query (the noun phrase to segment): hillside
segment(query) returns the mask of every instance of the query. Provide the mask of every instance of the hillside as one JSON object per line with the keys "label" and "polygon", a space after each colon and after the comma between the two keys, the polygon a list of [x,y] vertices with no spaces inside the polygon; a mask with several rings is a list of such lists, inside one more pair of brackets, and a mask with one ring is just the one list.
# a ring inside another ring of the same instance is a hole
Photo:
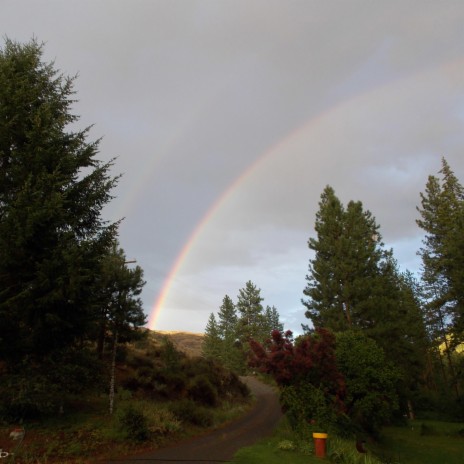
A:
{"label": "hillside", "polygon": [[153,335],[155,339],[159,336],[165,336],[169,338],[174,344],[178,350],[183,352],[190,357],[201,356],[201,347],[203,339],[203,334],[198,333],[194,333],[179,331],[152,331]]}

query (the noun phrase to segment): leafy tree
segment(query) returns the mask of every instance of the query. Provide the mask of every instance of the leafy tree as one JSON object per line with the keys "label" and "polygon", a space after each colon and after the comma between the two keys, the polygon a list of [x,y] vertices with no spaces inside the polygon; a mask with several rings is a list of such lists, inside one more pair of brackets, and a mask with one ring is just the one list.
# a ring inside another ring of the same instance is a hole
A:
{"label": "leafy tree", "polygon": [[399,403],[396,385],[400,377],[399,372],[391,363],[387,362],[384,352],[374,341],[359,331],[348,331],[337,334],[336,353],[337,367],[344,377],[346,382],[346,394],[344,401],[347,413],[352,420],[363,429],[371,433],[378,433],[382,425],[386,424],[392,419],[393,415],[399,408]]}
{"label": "leafy tree", "polygon": [[335,336],[326,329],[316,329],[315,333],[306,335],[294,341],[291,331],[282,333],[277,330],[272,331],[272,338],[262,344],[256,341],[250,342],[251,350],[250,365],[273,377],[281,389],[281,403],[295,429],[300,429],[311,420],[317,422],[319,426],[330,428],[334,426],[338,418],[344,411],[343,399],[345,395],[345,383],[342,375],[337,368],[335,356]]}
{"label": "leafy tree", "polygon": [[42,62],[42,46],[34,41],[24,45],[7,40],[0,54],[0,257],[0,357],[9,365],[16,364],[27,355],[39,359],[73,346],[89,337],[97,316],[93,303],[96,280],[101,262],[117,233],[117,224],[109,224],[101,218],[102,207],[112,199],[110,192],[118,179],[109,175],[112,162],[104,163],[97,160],[98,142],[87,142],[89,128],[75,132],[68,128],[79,119],[70,110],[73,100],[73,78],[67,78],[57,72],[53,65]]}

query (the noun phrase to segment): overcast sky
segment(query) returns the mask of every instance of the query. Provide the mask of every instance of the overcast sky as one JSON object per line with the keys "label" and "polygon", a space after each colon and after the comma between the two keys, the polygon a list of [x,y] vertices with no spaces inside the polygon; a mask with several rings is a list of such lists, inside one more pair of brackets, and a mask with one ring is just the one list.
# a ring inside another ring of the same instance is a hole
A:
{"label": "overcast sky", "polygon": [[2,36],[25,43],[33,37],[45,43],[44,56],[66,75],[78,75],[75,85],[78,102],[73,106],[82,126],[93,124],[92,140],[102,137],[99,159],[117,157],[113,174],[124,174],[104,215],[109,220],[124,218],[119,238],[128,258],[135,258],[145,272],[144,305],[152,329],[203,332],[210,314],[217,311],[227,293],[234,301],[249,279],[260,288],[265,305],[276,306],[286,327],[298,332],[305,321],[301,300],[311,253],[307,246],[322,190],[329,183],[343,203],[359,199],[377,218],[386,248],[392,248],[402,270],[418,271],[421,263],[416,255],[423,233],[415,224],[420,195],[430,174],[438,174],[443,155],[463,184],[464,178],[464,1],[233,0],[0,0],[0,28]]}

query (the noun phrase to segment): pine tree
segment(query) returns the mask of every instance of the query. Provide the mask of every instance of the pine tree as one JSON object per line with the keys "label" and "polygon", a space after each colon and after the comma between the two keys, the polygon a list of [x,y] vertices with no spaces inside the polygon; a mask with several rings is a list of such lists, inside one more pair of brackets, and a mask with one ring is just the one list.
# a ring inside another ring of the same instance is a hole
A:
{"label": "pine tree", "polygon": [[117,234],[117,224],[109,224],[101,218],[102,207],[112,199],[110,192],[118,179],[109,175],[112,162],[104,163],[97,160],[98,142],[86,142],[89,130],[73,131],[68,128],[79,119],[69,111],[73,102],[73,79],[64,77],[55,70],[54,65],[42,62],[42,46],[34,41],[22,46],[8,39],[0,53],[0,343],[1,359],[12,365],[26,355],[41,358],[89,338],[98,314],[93,304],[96,281],[101,261]]}
{"label": "pine tree", "polygon": [[239,336],[243,343],[247,343],[252,339],[259,341],[263,341],[270,335],[266,333],[265,320],[262,303],[263,299],[260,294],[261,290],[254,285],[251,281],[247,281],[245,287],[239,290],[236,307],[239,313],[239,320],[238,324],[239,330]]}
{"label": "pine tree", "polygon": [[221,305],[218,314],[218,330],[220,335],[223,340],[235,340],[237,333],[237,324],[238,320],[235,306],[231,298],[226,294]]}
{"label": "pine tree", "polygon": [[265,319],[266,331],[271,335],[272,331],[277,330],[281,332],[285,331],[283,325],[280,320],[280,316],[275,306],[270,307],[268,304],[265,311]]}
{"label": "pine tree", "polygon": [[208,320],[207,325],[205,329],[202,346],[202,354],[207,358],[219,360],[222,352],[222,341],[219,334],[218,325],[214,313],[211,313]]}
{"label": "pine tree", "polygon": [[315,228],[318,238],[310,238],[308,247],[316,253],[310,262],[308,284],[303,293],[309,298],[303,302],[307,309],[306,314],[312,321],[315,327],[325,327],[337,332],[362,331],[384,349],[387,359],[399,367],[402,374],[401,396],[404,401],[410,398],[412,390],[416,389],[425,364],[426,337],[420,304],[414,293],[410,276],[401,274],[393,257],[393,251],[384,249],[378,226],[370,211],[364,211],[361,202],[350,201],[345,209],[331,187],[326,187],[321,197],[320,208],[317,214]]}
{"label": "pine tree", "polygon": [[236,372],[242,372],[244,368],[244,357],[238,337],[238,315],[234,304],[231,298],[226,294],[218,313],[218,330],[221,341],[221,350],[220,359],[223,365],[229,369]]}
{"label": "pine tree", "polygon": [[[446,382],[450,381],[454,388],[456,396],[460,396],[459,378],[452,355],[454,346],[464,341],[464,189],[445,159],[442,158],[441,179],[435,176],[429,176],[425,192],[420,194],[421,200],[421,208],[417,208],[421,216],[417,223],[426,233],[423,242],[423,247],[419,251],[423,264],[422,278],[427,302],[427,321],[432,341],[435,345],[435,351],[442,367],[443,376]],[[441,357],[439,346],[443,344],[449,373]]]}
{"label": "pine tree", "polygon": [[423,264],[423,271],[422,278],[425,284],[429,302],[429,306],[435,314],[436,326],[441,328],[442,339],[452,329],[456,344],[464,339],[464,304],[464,234],[464,189],[443,157],[440,173],[442,177],[441,181],[436,176],[429,176],[425,192],[420,194],[421,198],[421,208],[417,208],[422,218],[416,222],[426,233],[423,243],[424,247],[419,251]]}
{"label": "pine tree", "polygon": [[385,256],[378,227],[371,213],[363,210],[361,202],[350,202],[345,209],[331,187],[327,186],[322,194],[316,218],[315,230],[318,238],[309,238],[308,247],[316,253],[314,259],[310,260],[309,273],[306,277],[307,285],[303,292],[309,299],[301,301],[307,307],[306,316],[312,320],[314,326],[326,327],[336,331],[363,326],[369,323],[370,313],[375,310],[370,301],[373,286],[378,285],[378,265]]}

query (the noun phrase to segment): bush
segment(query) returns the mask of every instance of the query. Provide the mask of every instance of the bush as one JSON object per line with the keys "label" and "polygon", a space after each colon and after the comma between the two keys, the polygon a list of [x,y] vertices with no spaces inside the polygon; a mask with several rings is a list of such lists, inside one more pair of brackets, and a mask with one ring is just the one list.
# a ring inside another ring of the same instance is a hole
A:
{"label": "bush", "polygon": [[327,398],[323,391],[308,383],[303,385],[283,387],[280,400],[283,410],[286,414],[290,425],[300,439],[308,439],[311,435],[312,431],[328,431],[333,429],[337,419],[337,414],[333,405],[329,403]]}
{"label": "bush", "polygon": [[193,400],[206,406],[210,406],[212,407],[217,406],[218,402],[218,395],[217,391],[213,386],[209,380],[204,376],[200,376],[194,379],[188,390],[188,396]]}
{"label": "bush", "polygon": [[172,413],[180,420],[202,427],[210,427],[213,423],[213,417],[212,412],[205,408],[197,404],[191,400],[183,400],[171,404],[169,408]]}
{"label": "bush", "polygon": [[344,401],[347,408],[347,413],[352,420],[366,431],[375,434],[379,432],[380,428],[391,420],[395,411],[399,408],[398,398],[396,387],[400,377],[398,371],[386,361],[384,352],[374,341],[360,332],[344,332],[337,335],[336,355],[337,365],[346,382],[346,396]]}
{"label": "bush", "polygon": [[150,436],[150,431],[147,418],[143,412],[130,405],[118,412],[118,419],[121,431],[126,435],[126,438],[140,442],[148,440]]}
{"label": "bush", "polygon": [[150,406],[146,408],[145,413],[148,423],[148,427],[152,435],[157,436],[164,436],[173,433],[175,433],[181,430],[181,424],[180,422],[171,411],[164,408],[156,407]]}

